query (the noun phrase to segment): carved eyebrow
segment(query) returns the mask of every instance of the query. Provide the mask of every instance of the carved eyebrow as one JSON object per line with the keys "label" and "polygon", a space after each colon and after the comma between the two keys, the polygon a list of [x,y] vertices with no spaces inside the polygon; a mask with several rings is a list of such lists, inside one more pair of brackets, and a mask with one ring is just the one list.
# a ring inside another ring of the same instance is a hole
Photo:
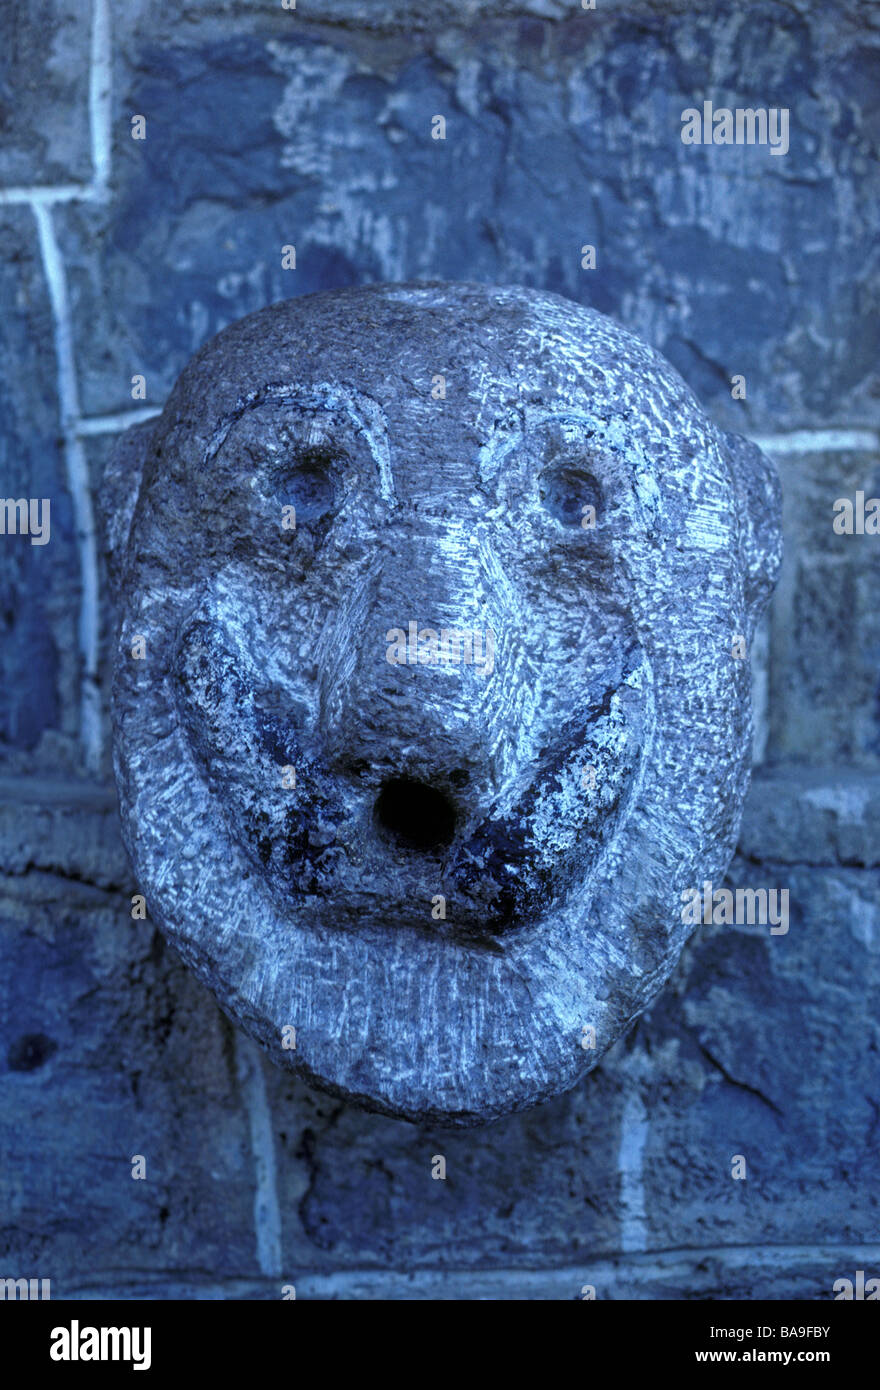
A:
{"label": "carved eyebrow", "polygon": [[356,430],[366,441],[377,468],[380,494],[387,501],[397,501],[385,414],[378,402],[361,392],[331,383],[319,383],[301,387],[287,383],[267,383],[239,400],[231,411],[221,419],[211,436],[205,452],[204,464],[212,462],[225,441],[232,426],[249,412],[268,402],[285,403],[313,411],[344,412]]}
{"label": "carved eyebrow", "polygon": [[494,421],[488,438],[480,448],[478,465],[480,481],[486,484],[494,483],[508,454],[522,442],[530,433],[552,424],[572,425],[588,431],[592,436],[595,432],[596,420],[575,408],[563,405],[544,407],[515,405]]}

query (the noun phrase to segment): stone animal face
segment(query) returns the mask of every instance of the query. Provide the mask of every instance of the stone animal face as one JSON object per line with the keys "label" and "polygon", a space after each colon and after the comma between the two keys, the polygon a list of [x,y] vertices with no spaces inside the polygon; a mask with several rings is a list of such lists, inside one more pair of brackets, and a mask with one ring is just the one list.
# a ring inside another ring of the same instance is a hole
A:
{"label": "stone animal face", "polygon": [[573,1085],[663,986],[686,939],[681,892],[722,875],[734,848],[750,755],[748,644],[779,565],[779,499],[772,471],[754,446],[716,431],[666,361],[607,318],[551,295],[459,283],[357,288],[276,304],[224,330],[185,369],[159,421],[129,433],[106,477],[122,620],[114,690],[115,759],[126,842],[151,915],[228,1011],[275,1059],[326,1089],[395,1115],[465,1125],[523,1108]]}

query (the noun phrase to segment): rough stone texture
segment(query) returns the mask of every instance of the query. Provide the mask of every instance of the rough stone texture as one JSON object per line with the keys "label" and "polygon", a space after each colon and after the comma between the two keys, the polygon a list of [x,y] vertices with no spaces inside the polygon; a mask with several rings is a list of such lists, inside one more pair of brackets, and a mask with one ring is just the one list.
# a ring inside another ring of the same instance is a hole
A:
{"label": "rough stone texture", "polygon": [[880,774],[845,765],[833,770],[784,764],[764,769],[762,798],[752,803],[752,813],[743,826],[739,847],[744,856],[758,863],[763,855],[783,864],[836,865],[871,868],[880,867]]}
{"label": "rough stone texture", "polygon": [[[36,0],[28,5],[10,5],[4,9],[2,41],[0,45],[0,185],[5,187],[88,180],[91,173],[88,104],[90,28],[93,5],[90,0],[66,0],[62,6],[51,0]],[[78,61],[70,62],[73,53]]]}
{"label": "rough stone texture", "polygon": [[[127,900],[105,885],[106,868],[94,882],[70,876],[62,845],[77,856],[75,874],[91,874],[90,857],[107,854],[109,812],[75,789],[40,786],[40,824],[33,825],[32,858],[25,866],[12,865],[0,915],[4,977],[18,987],[4,991],[0,1011],[5,1114],[0,1143],[0,1200],[3,1270],[47,1266],[54,1298],[63,1294],[65,1278],[87,1276],[96,1269],[143,1269],[249,1267],[254,1255],[248,1122],[239,1101],[229,1026],[216,1011],[206,1011],[198,983],[176,963],[170,969],[160,936],[130,920]],[[51,817],[59,823],[51,855],[38,838]],[[132,1158],[146,1158],[146,1181],[132,1181]],[[172,1148],[156,1144],[157,1125],[177,1136]]]}
{"label": "rough stone texture", "polygon": [[[3,1126],[0,1183],[5,1269],[49,1271],[54,1295],[277,1298],[288,1279],[301,1297],[579,1297],[583,1283],[594,1283],[599,1297],[830,1297],[834,1278],[877,1265],[876,1097],[879,876],[841,867],[785,869],[785,832],[767,834],[767,862],[747,868],[752,882],[789,882],[800,912],[786,938],[753,928],[702,928],[687,947],[665,995],[574,1092],[486,1128],[453,1133],[359,1112],[268,1066],[265,1076],[276,1158],[281,1237],[277,1267],[261,1270],[250,1216],[255,1190],[247,1120],[248,1098],[235,1051],[240,1034],[225,1022],[212,998],[176,960],[151,922],[131,922],[122,846],[105,807],[71,784],[35,792],[42,839],[59,850],[6,881],[2,923],[3,959],[31,988],[5,992],[1,1020],[6,1089],[13,1089],[16,1124]],[[783,813],[797,805],[790,783],[758,773],[746,805],[744,840],[771,799]],[[98,885],[71,882],[66,855],[108,865]],[[0,825],[4,863],[22,833],[10,815]],[[750,1166],[746,1183],[730,1181],[730,1159],[741,1152]],[[146,1156],[148,1182],[131,1184],[129,1159]],[[447,1156],[447,1181],[431,1180],[432,1157]],[[743,880],[744,861],[736,860],[732,882]]]}
{"label": "rough stone texture", "polygon": [[873,769],[880,765],[880,733],[877,672],[880,661],[880,536],[834,533],[832,505],[839,498],[855,499],[860,489],[866,498],[880,498],[880,459],[875,451],[857,449],[842,453],[824,450],[809,454],[790,453],[776,460],[783,483],[785,535],[790,536],[771,613],[768,639],[777,657],[771,668],[769,758],[784,760],[803,757],[826,767],[841,758]]}
{"label": "rough stone texture", "polygon": [[[213,332],[269,301],[343,284],[432,277],[530,285],[559,292],[615,316],[670,358],[717,421],[734,430],[878,419],[878,129],[878,58],[869,14],[858,24],[838,7],[718,5],[670,13],[666,7],[574,14],[559,23],[494,19],[425,33],[416,44],[397,33],[378,37],[358,26],[312,28],[305,17],[280,14],[218,33],[215,17],[196,22],[167,44],[146,24],[118,79],[117,197],[105,207],[65,207],[58,216],[70,265],[82,356],[84,407],[91,412],[125,405],[133,371],[146,374],[150,399],[160,405],[188,359]],[[681,143],[681,112],[709,95],[717,105],[790,107],[790,150],[782,159],[763,147],[690,147]],[[145,141],[126,138],[126,112],[149,117]],[[297,245],[297,270],[281,269],[283,245]],[[581,269],[581,246],[596,246],[596,270]],[[746,401],[730,398],[733,375],[746,376]],[[446,115],[446,140],[431,139],[433,115]]]}
{"label": "rough stone texture", "polygon": [[683,945],[682,890],[723,876],[736,842],[751,743],[747,649],[781,563],[779,483],[759,449],[712,426],[669,364],[612,321],[550,294],[449,283],[367,287],[292,300],[247,317],[204,347],[180,378],[161,417],[122,442],[104,485],[121,618],[114,689],[114,749],[124,833],[151,914],[227,1009],[277,1060],[347,1098],[414,1120],[481,1123],[572,1087],[664,984]]}
{"label": "rough stone texture", "polygon": [[[5,223],[0,339],[2,494],[52,487],[53,543],[29,557],[5,541],[2,733],[0,1071],[0,1275],[51,1275],[54,1295],[277,1299],[289,1279],[303,1298],[575,1298],[592,1281],[600,1298],[830,1298],[835,1278],[880,1270],[876,1200],[880,1072],[876,1028],[878,651],[872,537],[833,535],[833,500],[877,487],[877,12],[861,3],[701,5],[598,0],[597,12],[542,23],[527,3],[484,26],[458,5],[372,5],[366,31],[351,0],[300,0],[295,16],[273,4],[137,2],[113,8],[110,199],[51,208],[74,311],[72,359],[92,436],[84,438],[96,490],[111,442],[140,404],[129,397],[132,373],[147,374],[147,405],[159,409],[182,366],[211,333],[274,298],[371,279],[439,275],[554,289],[611,314],[672,359],[719,425],[763,437],[784,479],[786,556],[766,633],[766,678],[759,681],[760,746],[774,761],[758,771],[744,812],[738,880],[792,887],[790,933],[762,940],[747,929],[700,928],[656,1005],[570,1094],[485,1128],[451,1134],[353,1110],[268,1065],[261,1075],[210,997],[146,922],[134,922],[106,754],[101,776],[84,774],[77,688],[80,590],[73,532],[63,541],[66,477],[56,396],[56,347],[32,212],[21,207]],[[38,35],[7,69],[3,185],[86,177],[88,39],[78,7],[6,8],[2,20]],[[733,148],[686,152],[678,137],[680,109],[699,99],[792,107],[792,150],[784,159]],[[101,577],[102,669],[106,674],[112,585]],[[150,135],[139,147],[128,136],[130,114],[146,110]],[[430,115],[448,114],[446,145],[430,141]],[[445,1183],[429,1177],[434,1154],[452,1155]],[[280,271],[280,246],[297,244],[298,270]],[[131,1182],[131,1155],[147,1155],[147,1182]],[[579,269],[583,243],[597,245],[597,271]],[[734,371],[747,373],[747,401],[729,396]],[[732,1154],[746,1155],[748,1181],[730,1180]]]}
{"label": "rough stone texture", "polygon": [[48,733],[50,758],[57,756],[59,734],[76,738],[78,723],[79,644],[76,619],[79,580],[72,513],[60,443],[51,314],[36,241],[34,220],[28,207],[0,208],[0,234],[5,249],[0,274],[0,360],[5,364],[0,431],[0,493],[4,498],[49,499],[50,542],[35,545],[27,535],[0,535],[0,741],[8,749],[30,754]]}

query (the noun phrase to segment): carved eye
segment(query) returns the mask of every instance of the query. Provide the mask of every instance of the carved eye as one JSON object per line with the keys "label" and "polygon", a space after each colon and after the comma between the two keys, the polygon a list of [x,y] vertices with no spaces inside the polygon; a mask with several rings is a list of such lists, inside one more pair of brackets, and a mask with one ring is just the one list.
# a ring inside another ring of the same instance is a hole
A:
{"label": "carved eye", "polygon": [[539,487],[541,500],[546,510],[561,525],[568,528],[594,529],[601,517],[601,507],[602,497],[600,485],[591,473],[576,465],[549,468],[540,476]]}
{"label": "carved eye", "polygon": [[338,470],[339,455],[326,446],[311,446],[299,450],[294,462],[279,468],[273,480],[273,492],[281,506],[294,506],[297,525],[312,523],[329,516],[335,508],[338,494]]}

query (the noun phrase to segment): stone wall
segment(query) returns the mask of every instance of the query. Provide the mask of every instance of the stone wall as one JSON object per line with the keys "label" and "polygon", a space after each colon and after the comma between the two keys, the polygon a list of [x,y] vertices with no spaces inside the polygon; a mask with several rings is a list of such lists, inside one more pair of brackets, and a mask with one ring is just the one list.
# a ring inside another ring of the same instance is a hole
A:
{"label": "stone wall", "polygon": [[[297,5],[141,0],[112,9],[105,0],[40,1],[5,13],[0,38],[0,218],[5,253],[0,271],[0,480],[4,497],[51,498],[51,543],[0,537],[0,953],[0,1276],[51,1277],[53,1295],[278,1298],[287,1283],[302,1297],[508,1298],[653,1297],[829,1298],[835,1278],[880,1270],[880,1030],[875,1009],[880,972],[880,536],[834,534],[835,499],[880,496],[879,16],[858,3],[702,4],[559,0],[461,4],[302,0]],[[106,702],[113,607],[93,515],[102,466],[121,429],[158,411],[184,361],[218,328],[271,300],[340,284],[415,277],[525,283],[556,291],[614,315],[668,355],[719,424],[753,436],[774,456],[785,484],[786,562],[755,666],[758,765],[730,885],[789,888],[791,928],[703,926],[684,955],[672,984],[599,1069],[570,1095],[485,1129],[452,1134],[367,1115],[298,1085],[263,1062],[145,922],[134,921],[110,773]],[[790,109],[790,148],[683,145],[680,114],[707,99],[717,106]],[[433,1155],[446,1156],[447,1180],[431,1179]],[[146,1180],[132,1181],[133,1156],[145,1156]],[[733,1156],[745,1157],[746,1180],[731,1178]],[[283,247],[296,246],[296,269],[282,269]],[[596,247],[596,269],[582,268],[583,246]]]}

